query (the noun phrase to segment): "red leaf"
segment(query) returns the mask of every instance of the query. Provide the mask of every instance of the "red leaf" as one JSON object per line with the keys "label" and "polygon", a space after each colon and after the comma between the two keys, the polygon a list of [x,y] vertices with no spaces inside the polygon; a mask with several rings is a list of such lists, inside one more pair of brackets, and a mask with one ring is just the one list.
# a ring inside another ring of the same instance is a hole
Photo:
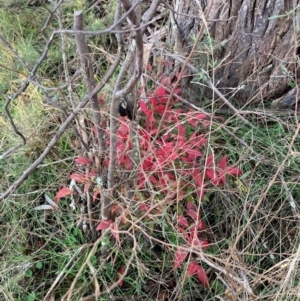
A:
{"label": "red leaf", "polygon": [[206,119],[207,117],[207,115],[203,113],[196,113],[192,115],[194,116],[194,118],[198,119],[196,120]]}
{"label": "red leaf", "polygon": [[204,181],[203,174],[200,173],[198,169],[194,168],[196,169],[193,169],[192,174],[191,174],[194,181],[197,187],[199,188],[203,187],[204,183]]}
{"label": "red leaf", "polygon": [[187,270],[187,272],[188,276],[192,276],[196,274],[198,270],[198,264],[196,262],[192,262],[188,265]]}
{"label": "red leaf", "polygon": [[86,176],[87,178],[91,178],[96,176],[99,174],[95,171],[92,171],[88,172]]}
{"label": "red leaf", "polygon": [[[122,267],[121,266],[118,270],[118,278],[120,278],[124,275],[124,268]],[[124,282],[124,278],[120,279],[118,281],[119,288],[120,287],[122,287]]]}
{"label": "red leaf", "polygon": [[206,165],[205,163],[206,167],[212,167],[214,163],[214,154],[213,153],[209,155],[206,159]]}
{"label": "red leaf", "polygon": [[218,185],[219,182],[217,174],[215,170],[213,169],[206,169],[205,172],[205,176],[210,180],[212,184],[217,185]]}
{"label": "red leaf", "polygon": [[198,147],[204,146],[207,142],[207,140],[203,134],[200,135],[196,133],[193,133],[190,137],[189,141],[191,142],[189,143],[195,147],[197,146]]}
{"label": "red leaf", "polygon": [[74,173],[70,175],[69,178],[75,180],[77,182],[82,183],[86,183],[88,182],[87,178],[84,175],[80,174]]}
{"label": "red leaf", "polygon": [[186,128],[179,123],[176,127],[177,127],[178,131],[178,135],[183,138],[185,139],[185,136]]}
{"label": "red leaf", "polygon": [[207,275],[205,271],[199,264],[195,262],[191,262],[188,266],[187,270],[188,276],[192,276],[196,274],[197,274],[199,281],[207,288],[209,288],[209,280]]}
{"label": "red leaf", "polygon": [[146,115],[148,115],[149,111],[145,102],[141,100],[140,101],[140,107],[142,112]]}
{"label": "red leaf", "polygon": [[197,247],[201,249],[203,249],[209,247],[209,242],[205,240],[203,240],[194,235],[193,237],[192,234],[189,240],[190,245],[193,247]]}
{"label": "red leaf", "polygon": [[227,167],[226,169],[226,173],[233,176],[237,176],[235,177],[242,175],[242,171],[238,168],[232,167]]}
{"label": "red leaf", "polygon": [[152,107],[154,107],[158,104],[157,103],[156,99],[152,96],[150,99],[150,103],[152,104]]}
{"label": "red leaf", "polygon": [[205,230],[206,227],[204,222],[200,220],[199,219],[196,223],[196,227],[201,230]]}
{"label": "red leaf", "polygon": [[156,93],[158,97],[162,97],[166,95],[166,92],[164,88],[160,86],[160,87],[157,88]]}
{"label": "red leaf", "polygon": [[199,151],[195,149],[190,149],[187,151],[188,155],[188,160],[191,162],[197,159],[197,157],[202,157],[202,153]]}
{"label": "red leaf", "polygon": [[225,184],[226,180],[226,177],[224,172],[220,172],[219,177],[219,185],[221,185]]}
{"label": "red leaf", "polygon": [[58,199],[63,198],[69,195],[73,194],[73,191],[67,187],[64,187],[59,190],[54,198],[54,202],[55,201]]}
{"label": "red leaf", "polygon": [[175,253],[173,269],[175,270],[183,263],[186,258],[188,254],[188,252],[183,250],[180,248],[179,247]]}
{"label": "red leaf", "polygon": [[225,169],[225,168],[227,165],[227,157],[225,156],[223,157],[222,157],[219,163],[220,170],[221,169]]}
{"label": "red leaf", "polygon": [[189,235],[186,231],[186,230],[179,226],[177,226],[177,230],[182,233],[187,241],[191,240],[190,239],[190,236]]}
{"label": "red leaf", "polygon": [[193,210],[188,210],[187,213],[191,218],[195,220],[195,221],[199,219],[199,216],[197,212]]}
{"label": "red leaf", "polygon": [[76,163],[83,165],[91,165],[93,162],[94,161],[89,158],[85,157],[77,157],[75,160]]}
{"label": "red leaf", "polygon": [[201,243],[201,248],[204,249],[208,247],[210,247],[210,245],[208,241],[206,240],[204,240],[200,239]]}
{"label": "red leaf", "polygon": [[209,286],[210,286],[208,277],[205,271],[202,267],[198,265],[197,275],[200,282],[207,288],[209,288]]}
{"label": "red leaf", "polygon": [[187,203],[186,207],[187,211],[196,211],[197,213],[198,209],[197,205],[191,202],[187,202]]}
{"label": "red leaf", "polygon": [[193,119],[188,119],[188,121],[187,121],[189,125],[193,126],[193,127],[197,128],[200,121],[196,119],[192,118]]}
{"label": "red leaf", "polygon": [[206,169],[205,172],[205,176],[211,180],[215,179],[217,176],[217,175],[214,169]]}
{"label": "red leaf", "polygon": [[179,225],[180,225],[185,228],[187,228],[189,225],[187,220],[184,216],[180,215],[179,215],[177,220]]}
{"label": "red leaf", "polygon": [[146,211],[147,212],[150,208],[147,204],[143,203],[139,205],[139,210],[144,211]]}
{"label": "red leaf", "polygon": [[97,231],[106,229],[110,227],[110,225],[114,222],[111,220],[105,220],[101,221],[98,225],[96,229]]}
{"label": "red leaf", "polygon": [[95,202],[97,197],[100,193],[100,189],[99,188],[95,190],[93,194],[93,202]]}

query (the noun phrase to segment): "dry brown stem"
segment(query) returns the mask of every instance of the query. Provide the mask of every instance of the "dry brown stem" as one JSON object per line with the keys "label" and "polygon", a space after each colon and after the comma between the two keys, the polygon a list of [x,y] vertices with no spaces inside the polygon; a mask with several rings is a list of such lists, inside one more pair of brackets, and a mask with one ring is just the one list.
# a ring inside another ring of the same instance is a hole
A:
{"label": "dry brown stem", "polygon": [[[85,35],[81,33],[75,35],[75,37],[79,54],[80,55],[81,67],[84,70],[85,78],[89,93],[92,92],[95,87],[95,82],[93,70],[93,64],[89,49],[86,40]],[[103,157],[105,152],[104,129],[101,123],[101,117],[100,108],[98,100],[97,94],[93,94],[91,98],[91,107],[93,114],[93,121],[96,129],[98,141],[98,156]],[[75,11],[74,14],[74,28],[79,31],[83,31],[83,16],[82,11]]]}

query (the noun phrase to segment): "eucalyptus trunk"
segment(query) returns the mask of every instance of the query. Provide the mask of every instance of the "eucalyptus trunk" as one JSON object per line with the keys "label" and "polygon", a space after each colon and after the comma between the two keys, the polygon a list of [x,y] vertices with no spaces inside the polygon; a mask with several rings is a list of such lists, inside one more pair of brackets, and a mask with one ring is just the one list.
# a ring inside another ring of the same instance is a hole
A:
{"label": "eucalyptus trunk", "polygon": [[[300,20],[299,11],[299,0],[201,0],[176,0],[174,6],[175,10],[182,15],[174,15],[179,34],[173,36],[176,42],[176,49],[180,52],[188,53],[193,42],[191,38],[197,34],[203,21],[199,12],[203,11],[207,21],[206,34],[215,49],[205,61],[201,55],[198,61],[192,61],[208,72],[217,88],[229,97],[234,94],[234,98],[243,104],[248,103],[255,103],[262,100],[272,100],[283,96],[297,84],[299,75],[298,58],[300,53],[298,44]],[[208,60],[214,61],[214,66],[209,65]],[[205,94],[209,95],[208,89],[203,87]],[[198,52],[201,54],[201,46]],[[205,39],[205,34],[202,39]]]}

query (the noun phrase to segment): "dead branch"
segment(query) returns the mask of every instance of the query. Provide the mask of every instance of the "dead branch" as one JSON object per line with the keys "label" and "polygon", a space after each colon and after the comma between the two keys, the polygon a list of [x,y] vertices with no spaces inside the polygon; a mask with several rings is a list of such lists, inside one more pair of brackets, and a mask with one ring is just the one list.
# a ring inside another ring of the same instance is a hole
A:
{"label": "dead branch", "polygon": [[[130,22],[135,30],[132,36],[136,44],[132,44],[132,51],[128,53],[127,58],[128,58],[127,62],[130,63],[133,58],[135,58],[135,68],[134,72],[132,76],[125,87],[121,90],[115,90],[115,97],[119,99],[129,94],[132,90],[136,84],[140,77],[142,73],[143,63],[143,47],[142,32],[140,28],[140,22],[136,16],[135,12],[133,11],[127,16]],[[129,0],[120,0],[121,3],[125,11],[129,12],[131,8],[131,4]],[[119,73],[122,74],[119,76],[118,81],[116,86],[121,84],[123,80],[123,75],[125,75],[126,71],[129,70],[127,64],[123,64],[124,71]]]}
{"label": "dead branch", "polygon": [[[118,76],[113,94],[110,112],[110,146],[108,176],[108,195],[106,198],[106,202],[102,212],[102,218],[107,219],[109,215],[109,201],[112,194],[112,190],[115,183],[115,169],[116,147],[117,139],[116,134],[118,122],[117,120],[119,103],[121,98],[124,97],[131,92],[142,74],[143,50],[142,31],[139,29],[140,23],[135,13],[132,9],[132,6],[129,0],[119,0],[128,15],[128,18],[135,30],[132,37],[134,40],[128,52],[124,63]],[[123,89],[121,89],[123,83],[127,74],[127,72],[134,61],[135,61],[133,74]]]}
{"label": "dead branch", "polygon": [[[81,68],[84,70],[86,83],[88,88],[88,92],[92,92],[95,86],[95,81],[93,71],[93,64],[86,41],[85,35],[81,33],[75,35],[75,37],[80,57],[81,64]],[[101,116],[100,109],[98,101],[97,94],[94,94],[91,99],[91,107],[93,114],[93,120],[95,125],[98,141],[98,151],[99,151],[98,155],[101,157],[103,156],[105,151],[104,130],[101,124]],[[83,31],[83,18],[82,11],[74,11],[74,28],[79,31]]]}
{"label": "dead branch", "polygon": [[[62,56],[64,72],[65,77],[65,81],[67,85],[68,95],[68,97],[72,105],[72,108],[76,107],[75,106],[72,83],[72,79],[70,77],[67,64],[66,46],[65,35],[61,33],[61,42]],[[83,149],[88,153],[89,149],[87,141],[83,139],[82,135],[79,132],[75,126],[73,130],[76,136],[79,140]],[[55,102],[49,102],[49,98],[43,86],[41,87],[40,87],[43,91],[46,97],[49,104],[58,107],[64,114],[67,119],[68,115],[65,108],[62,107],[62,106]],[[59,28],[62,29],[63,27],[63,22],[61,9],[57,6],[56,5],[57,12],[56,14],[59,25]],[[80,126],[80,121],[76,115],[75,119],[78,125]],[[78,70],[74,73],[80,73],[82,72]]]}

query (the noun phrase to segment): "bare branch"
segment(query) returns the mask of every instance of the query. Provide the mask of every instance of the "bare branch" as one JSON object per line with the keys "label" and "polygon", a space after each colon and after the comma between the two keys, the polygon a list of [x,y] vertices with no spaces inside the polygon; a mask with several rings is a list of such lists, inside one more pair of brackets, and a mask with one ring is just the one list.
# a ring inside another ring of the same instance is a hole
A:
{"label": "bare branch", "polygon": [[155,14],[157,10],[158,6],[162,1],[160,0],[156,0],[152,1],[150,6],[149,8],[144,14],[142,18],[142,36],[145,33],[148,23],[151,22],[151,21]]}
{"label": "bare branch", "polygon": [[[134,52],[135,60],[135,70],[133,75],[130,79],[126,86],[120,91],[115,90],[116,98],[121,99],[119,98],[124,97],[131,92],[133,88],[136,84],[140,77],[142,73],[143,63],[143,48],[142,31],[139,27],[140,23],[136,16],[133,10],[128,16],[129,21],[132,23],[134,29],[136,29],[132,37],[136,43],[132,45],[133,49],[132,53],[129,50],[127,57],[130,59],[127,61],[131,61],[131,57]],[[129,0],[120,0],[121,4],[128,13],[131,9],[131,4]],[[118,79],[120,83],[123,78],[119,77]],[[126,64],[122,66],[128,70]]]}
{"label": "bare branch", "polygon": [[[131,48],[128,52],[124,63],[118,77],[113,95],[110,113],[111,113],[110,126],[110,146],[108,180],[108,188],[112,195],[112,189],[114,185],[115,159],[116,155],[116,145],[117,139],[116,135],[117,127],[117,112],[120,98],[124,97],[131,92],[134,87],[139,79],[142,73],[143,61],[143,48],[142,33],[141,29],[137,29],[140,24],[138,19],[134,11],[131,11],[132,7],[129,0],[119,0],[125,10],[127,11],[129,21],[132,23],[134,29],[136,29],[133,38],[136,43],[132,43]],[[121,90],[120,89],[122,84],[129,69],[131,63],[135,58],[135,66],[133,74],[126,86]]]}
{"label": "bare branch", "polygon": [[[112,144],[110,144],[116,146],[116,138],[115,136],[117,128],[117,120],[116,122],[117,116],[117,101],[114,100],[113,96],[112,99],[110,109],[110,139]],[[110,212],[111,194],[107,191],[103,190],[101,196],[101,219],[109,219],[110,217]],[[121,56],[124,47],[121,35],[117,33],[118,48],[119,56]],[[120,19],[121,11],[121,5],[118,1],[115,13],[115,19],[114,17],[115,22]],[[108,173],[104,176],[106,176],[106,181],[109,177],[113,178],[113,173],[109,171],[111,170],[109,166],[109,170]],[[114,158],[111,160],[114,160],[116,154],[112,154],[112,149],[113,147],[111,145],[110,150],[110,158]],[[121,25],[117,25],[117,29],[119,29]],[[113,171],[115,167],[115,164],[113,164]],[[117,86],[116,84],[116,88],[120,88]]]}
{"label": "bare branch", "polygon": [[[85,71],[85,75],[86,83],[88,88],[88,92],[92,92],[95,86],[95,81],[93,71],[93,65],[92,61],[86,41],[84,34],[76,34],[75,37],[80,57],[82,69]],[[105,151],[104,130],[102,125],[101,127],[101,116],[99,104],[97,94],[94,94],[91,99],[91,106],[93,114],[93,117],[97,134],[99,151],[99,156],[102,157]],[[74,28],[77,30],[83,30],[83,18],[82,11],[75,11],[74,14]]]}
{"label": "bare branch", "polygon": [[57,9],[60,7],[63,2],[63,0],[60,0],[55,6],[53,10],[51,11],[50,12],[50,13],[42,29],[41,30],[41,31],[46,39],[47,35],[46,35],[45,31],[49,23]]}
{"label": "bare branch", "polygon": [[[148,23],[153,17],[156,12],[158,6],[161,1],[159,0],[152,1],[150,8],[145,13],[142,19],[142,26],[140,26],[140,22],[136,14],[132,9],[136,5],[141,2],[137,1],[132,6],[129,0],[119,0],[127,14],[129,20],[132,25],[132,37],[134,41],[129,49],[124,63],[118,77],[113,95],[110,112],[111,116],[110,125],[110,157],[108,175],[108,184],[109,194],[106,198],[105,208],[102,212],[102,218],[105,219],[109,217],[109,202],[113,187],[115,183],[114,180],[115,167],[116,147],[117,138],[116,134],[118,122],[117,121],[117,112],[120,100],[131,92],[136,85],[142,73],[143,67],[143,42],[142,37]],[[134,70],[128,82],[122,90],[121,87],[130,68],[134,63]],[[131,105],[135,108],[136,104],[134,103]]]}
{"label": "bare branch", "polygon": [[[75,106],[75,105],[73,93],[72,80],[70,77],[67,64],[66,46],[66,42],[65,35],[61,33],[61,42],[62,56],[64,71],[65,76],[65,80],[67,87],[68,93],[68,97],[72,105],[73,110]],[[88,153],[89,149],[88,145],[79,132],[75,126],[73,130],[76,136],[79,140],[83,149]],[[68,115],[65,108],[62,107],[62,106],[55,102],[49,102],[49,98],[43,86],[40,86],[46,96],[48,103],[53,106],[53,105],[59,108],[64,114],[67,119]],[[59,28],[62,29],[63,27],[62,13],[60,7],[59,9],[58,5],[56,6],[57,12],[56,14],[59,25]],[[78,125],[79,127],[80,125],[80,121],[79,121],[77,116],[75,116],[75,119]],[[80,73],[81,71],[77,70],[76,72]]]}

